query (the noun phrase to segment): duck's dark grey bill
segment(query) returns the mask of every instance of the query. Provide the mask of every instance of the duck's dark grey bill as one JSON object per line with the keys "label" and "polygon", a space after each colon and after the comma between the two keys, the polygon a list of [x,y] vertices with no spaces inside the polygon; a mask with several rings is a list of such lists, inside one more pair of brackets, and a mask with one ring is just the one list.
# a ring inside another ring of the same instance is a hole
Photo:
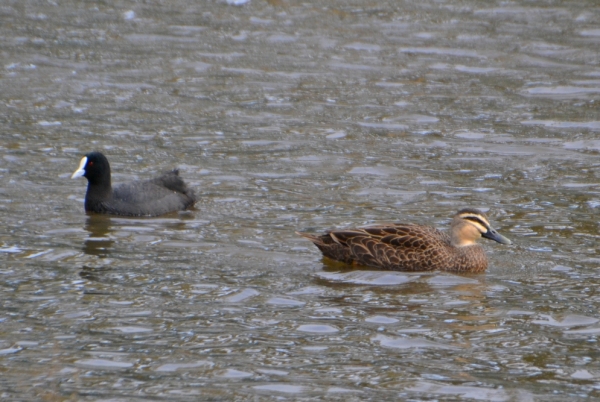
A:
{"label": "duck's dark grey bill", "polygon": [[493,240],[499,243],[508,245],[512,244],[512,241],[500,234],[495,230],[495,229],[491,228],[485,233],[481,235],[484,237]]}
{"label": "duck's dark grey bill", "polygon": [[84,176],[86,172],[85,171],[85,167],[87,163],[87,157],[83,157],[80,162],[80,164],[77,170],[73,173],[71,177],[72,179]]}

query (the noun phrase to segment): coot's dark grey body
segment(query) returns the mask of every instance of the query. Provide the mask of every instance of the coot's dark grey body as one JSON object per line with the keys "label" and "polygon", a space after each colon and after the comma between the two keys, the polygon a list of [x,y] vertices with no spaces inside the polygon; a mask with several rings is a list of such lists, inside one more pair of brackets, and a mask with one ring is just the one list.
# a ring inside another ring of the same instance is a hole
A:
{"label": "coot's dark grey body", "polygon": [[87,212],[126,216],[157,216],[175,211],[183,210],[192,206],[196,201],[196,197],[179,176],[178,170],[174,170],[151,180],[130,182],[112,187],[111,180],[110,166],[106,157],[101,152],[91,152],[84,156],[77,171],[73,174],[73,178],[82,176],[88,178],[88,186],[85,199],[85,208]]}

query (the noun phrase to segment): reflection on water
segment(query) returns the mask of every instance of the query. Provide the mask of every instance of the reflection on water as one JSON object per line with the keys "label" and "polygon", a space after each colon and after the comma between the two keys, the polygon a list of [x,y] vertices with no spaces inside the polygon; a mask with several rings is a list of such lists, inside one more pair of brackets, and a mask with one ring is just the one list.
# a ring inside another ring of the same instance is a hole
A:
{"label": "reflection on water", "polygon": [[85,240],[83,248],[84,253],[94,256],[97,256],[103,258],[109,256],[111,247],[114,242],[110,235],[112,222],[110,216],[97,214],[92,214],[87,217],[84,229],[89,232],[89,237]]}
{"label": "reflection on water", "polygon": [[[125,399],[184,400],[246,400],[251,399],[568,401],[600,398],[598,263],[598,209],[600,205],[599,116],[598,6],[591,0],[568,3],[452,1],[386,2],[198,1],[182,0],[175,2],[98,2],[84,6],[70,2],[6,2],[0,8],[0,42],[2,46],[0,109],[0,297],[0,385],[3,400]],[[323,261],[319,252],[293,231],[315,231],[395,221],[448,227],[449,217],[464,206],[483,208],[516,245],[500,248],[484,245],[491,263],[486,274],[473,276],[357,270]],[[83,214],[84,186],[68,179],[82,155],[94,148],[109,155],[116,182],[148,178],[176,166],[201,198],[193,211],[148,219]]]}

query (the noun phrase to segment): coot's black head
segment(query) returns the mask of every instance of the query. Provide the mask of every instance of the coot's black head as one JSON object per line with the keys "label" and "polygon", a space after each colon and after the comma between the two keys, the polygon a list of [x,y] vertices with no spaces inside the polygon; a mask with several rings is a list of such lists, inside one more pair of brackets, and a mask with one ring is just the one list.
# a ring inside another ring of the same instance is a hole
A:
{"label": "coot's black head", "polygon": [[101,152],[95,151],[85,155],[81,160],[80,164],[77,170],[73,173],[72,178],[82,177],[86,177],[91,185],[97,185],[97,184],[110,186],[110,166],[106,157]]}

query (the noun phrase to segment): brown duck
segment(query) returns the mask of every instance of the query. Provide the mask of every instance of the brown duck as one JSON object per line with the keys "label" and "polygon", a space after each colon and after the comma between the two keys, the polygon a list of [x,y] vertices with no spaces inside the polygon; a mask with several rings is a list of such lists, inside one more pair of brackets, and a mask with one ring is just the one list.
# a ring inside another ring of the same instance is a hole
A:
{"label": "brown duck", "polygon": [[413,224],[394,224],[374,226],[356,229],[334,230],[322,235],[314,235],[296,232],[300,235],[312,241],[326,257],[346,263],[364,265],[388,270],[405,271],[431,271],[436,270],[459,273],[479,273],[486,270],[488,263],[484,249],[476,243],[479,238],[484,237],[502,244],[511,244],[511,241],[492,228],[486,215],[477,209],[467,208],[459,211],[453,218],[449,233],[442,232],[432,227]]}

